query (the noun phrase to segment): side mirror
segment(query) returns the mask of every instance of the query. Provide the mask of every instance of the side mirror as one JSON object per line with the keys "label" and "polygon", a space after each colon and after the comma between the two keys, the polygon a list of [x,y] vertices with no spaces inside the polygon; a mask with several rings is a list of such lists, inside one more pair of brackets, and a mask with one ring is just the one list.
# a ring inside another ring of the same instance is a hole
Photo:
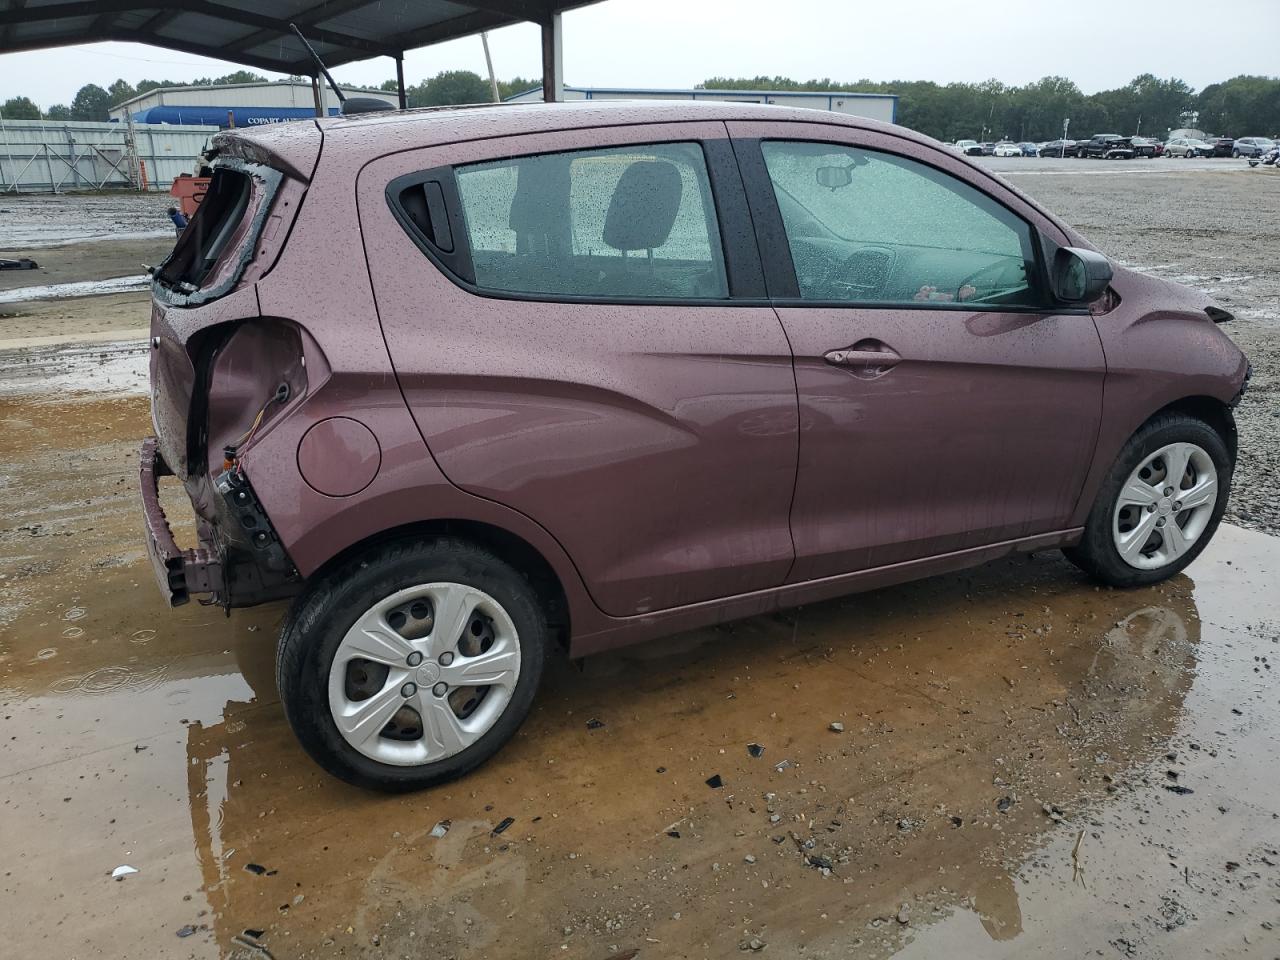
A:
{"label": "side mirror", "polygon": [[1098,252],[1081,248],[1062,247],[1055,251],[1050,270],[1050,281],[1054,295],[1058,300],[1068,303],[1088,304],[1098,299],[1105,293],[1113,278],[1113,273],[1109,260]]}

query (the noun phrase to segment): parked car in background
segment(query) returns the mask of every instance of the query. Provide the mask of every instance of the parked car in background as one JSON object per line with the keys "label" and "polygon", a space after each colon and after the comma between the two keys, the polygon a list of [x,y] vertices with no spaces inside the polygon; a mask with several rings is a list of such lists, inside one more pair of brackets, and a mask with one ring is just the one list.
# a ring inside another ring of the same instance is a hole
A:
{"label": "parked car in background", "polygon": [[1076,143],[1075,154],[1078,158],[1129,159],[1134,156],[1133,146],[1129,138],[1114,134],[1099,134],[1094,136],[1089,140]]}
{"label": "parked car in background", "polygon": [[1021,151],[1022,156],[1034,157],[1038,157],[1039,153],[1039,149],[1037,144],[1030,142],[1022,142],[1017,145]]}
{"label": "parked car in background", "polygon": [[1235,139],[1230,137],[1210,137],[1205,139],[1212,149],[1211,156],[1218,157],[1225,157],[1232,156],[1235,142]]}
{"label": "parked car in background", "polygon": [[1039,157],[1064,157],[1073,155],[1076,145],[1076,141],[1072,140],[1057,139],[1043,144],[1039,149]]}
{"label": "parked car in background", "polygon": [[1234,143],[1231,156],[1237,158],[1260,157],[1273,148],[1276,142],[1266,137],[1246,137],[1237,139]]}
{"label": "parked car in background", "polygon": [[963,154],[969,155],[970,148],[979,147],[977,141],[966,139],[955,141],[954,148]]}
{"label": "parked car in background", "polygon": [[1173,138],[1165,144],[1164,155],[1170,157],[1189,158],[1213,156],[1214,149],[1210,144],[1203,141],[1191,138]]}
{"label": "parked car in background", "polygon": [[1020,146],[1012,142],[1006,141],[995,143],[991,154],[997,157],[1021,157],[1023,152]]}
{"label": "parked car in background", "polygon": [[1134,136],[1130,138],[1134,157],[1151,159],[1163,154],[1163,145],[1158,141],[1148,138]]}
{"label": "parked car in background", "polygon": [[[1248,361],[1217,324],[1231,317],[1202,292],[1116,265],[1034,201],[926,136],[834,113],[734,103],[615,102],[375,113],[220,132],[207,196],[151,283],[152,436],[138,459],[147,548],[163,598],[174,606],[201,594],[227,609],[293,597],[275,653],[281,708],[304,749],[331,774],[364,787],[405,791],[459,777],[494,755],[528,715],[548,657],[578,657],[683,631],[1056,547],[1101,584],[1138,588],[1174,577],[1210,543],[1226,506],[1237,449],[1232,411],[1247,383]],[[192,548],[175,542],[157,483],[171,474],[190,499]],[[512,768],[537,793],[533,741]]]}

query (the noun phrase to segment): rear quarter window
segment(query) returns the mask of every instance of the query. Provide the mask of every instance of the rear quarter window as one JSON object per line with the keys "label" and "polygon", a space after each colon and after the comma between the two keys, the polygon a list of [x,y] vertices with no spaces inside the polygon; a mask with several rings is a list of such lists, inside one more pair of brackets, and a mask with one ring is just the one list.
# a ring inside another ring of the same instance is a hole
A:
{"label": "rear quarter window", "polygon": [[230,292],[251,256],[266,213],[282,177],[276,170],[255,164],[235,162],[215,168],[203,200],[169,256],[155,271],[156,289],[161,299],[181,305],[202,302]]}

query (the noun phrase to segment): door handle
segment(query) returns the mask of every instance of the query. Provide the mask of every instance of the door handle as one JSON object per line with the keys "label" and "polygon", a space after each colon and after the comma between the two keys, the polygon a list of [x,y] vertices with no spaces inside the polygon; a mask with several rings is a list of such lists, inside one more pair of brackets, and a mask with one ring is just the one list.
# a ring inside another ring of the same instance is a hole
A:
{"label": "door handle", "polygon": [[850,367],[877,368],[881,370],[886,370],[896,365],[901,359],[900,355],[891,350],[869,350],[843,349],[829,351],[824,354],[825,361],[833,365]]}

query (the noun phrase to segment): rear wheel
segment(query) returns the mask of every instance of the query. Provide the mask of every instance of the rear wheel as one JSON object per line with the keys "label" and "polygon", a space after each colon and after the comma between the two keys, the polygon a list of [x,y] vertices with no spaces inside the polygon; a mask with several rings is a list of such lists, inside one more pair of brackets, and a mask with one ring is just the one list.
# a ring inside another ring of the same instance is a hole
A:
{"label": "rear wheel", "polygon": [[549,630],[537,595],[527,580],[501,559],[471,543],[448,537],[423,541],[400,541],[376,547],[321,579],[301,597],[289,614],[277,656],[277,682],[287,717],[304,748],[328,772],[358,786],[391,791],[417,789],[458,777],[488,759],[513,735],[528,712],[541,674]]}
{"label": "rear wheel", "polygon": [[1183,569],[1205,548],[1219,525],[1228,498],[1232,469],[1230,454],[1220,434],[1203,421],[1183,414],[1164,414],[1150,421],[1128,441],[1102,486],[1088,518],[1080,545],[1065,551],[1070,560],[1094,577],[1113,586],[1136,586],[1165,580]]}

